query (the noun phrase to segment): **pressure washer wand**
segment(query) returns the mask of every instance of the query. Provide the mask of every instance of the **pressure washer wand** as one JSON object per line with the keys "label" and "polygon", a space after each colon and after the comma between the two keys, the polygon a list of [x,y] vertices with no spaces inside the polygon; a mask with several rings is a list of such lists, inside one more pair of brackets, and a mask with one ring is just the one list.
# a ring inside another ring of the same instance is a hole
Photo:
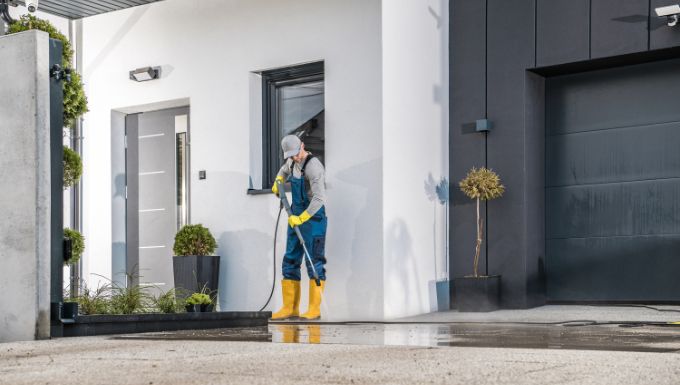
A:
{"label": "pressure washer wand", "polygon": [[[317,286],[321,286],[319,277],[307,248],[304,240],[298,226],[294,226],[293,229],[297,236],[303,248],[304,253],[312,269],[314,279]],[[289,203],[285,194],[284,184],[279,180],[276,181],[280,199],[283,206],[289,216],[293,215],[291,207]]]}

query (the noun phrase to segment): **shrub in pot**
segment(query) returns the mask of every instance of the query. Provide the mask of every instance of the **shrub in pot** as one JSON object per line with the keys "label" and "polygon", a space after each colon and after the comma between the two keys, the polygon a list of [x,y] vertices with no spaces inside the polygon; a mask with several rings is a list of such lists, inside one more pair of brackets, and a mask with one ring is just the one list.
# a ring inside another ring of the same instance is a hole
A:
{"label": "shrub in pot", "polygon": [[480,201],[487,201],[501,197],[505,190],[498,175],[491,170],[484,168],[472,168],[464,179],[460,181],[459,186],[462,192],[470,198],[476,201],[476,220],[477,235],[472,275],[454,279],[457,305],[459,311],[489,311],[498,310],[500,303],[500,275],[479,275],[478,269],[480,252],[483,241],[483,220],[480,215]]}
{"label": "shrub in pot", "polygon": [[68,147],[64,146],[63,149],[63,167],[64,171],[63,180],[64,189],[68,189],[76,184],[80,178],[82,174],[82,161],[78,153]]}
{"label": "shrub in pot", "polygon": [[[64,238],[69,241],[65,246],[64,251],[71,254],[64,255],[64,265],[72,265],[77,263],[85,249],[84,238],[78,231],[68,228],[64,228]],[[77,298],[71,298],[73,299],[68,299],[63,302],[61,310],[61,317],[71,319],[78,315],[78,310],[79,304]],[[66,247],[67,244],[70,247]]]}
{"label": "shrub in pot", "polygon": [[84,237],[78,231],[68,228],[64,228],[64,237],[70,239],[71,243],[71,256],[65,256],[65,264],[74,264],[78,262],[85,248]]}
{"label": "shrub in pot", "polygon": [[212,306],[212,301],[209,295],[202,293],[197,292],[188,297],[185,302],[186,306],[186,312],[195,312],[210,311],[212,310],[207,310],[208,306]]}
{"label": "shrub in pot", "polygon": [[173,264],[174,282],[178,298],[187,298],[181,293],[194,293],[201,292],[216,293],[218,288],[220,256],[213,255],[217,247],[217,243],[208,229],[200,224],[183,226],[176,234],[173,249],[174,253]]}

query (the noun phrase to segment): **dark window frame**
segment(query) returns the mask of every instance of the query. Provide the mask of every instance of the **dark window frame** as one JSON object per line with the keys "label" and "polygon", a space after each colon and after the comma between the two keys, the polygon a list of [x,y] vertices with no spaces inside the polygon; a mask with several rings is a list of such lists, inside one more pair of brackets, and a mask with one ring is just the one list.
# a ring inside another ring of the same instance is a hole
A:
{"label": "dark window frame", "polygon": [[267,188],[272,185],[276,175],[283,161],[280,145],[281,137],[278,125],[279,119],[277,97],[277,88],[286,86],[318,81],[324,81],[324,62],[321,61],[262,72],[262,102],[263,113],[262,117],[263,127],[263,140],[262,144],[263,160],[262,189]]}

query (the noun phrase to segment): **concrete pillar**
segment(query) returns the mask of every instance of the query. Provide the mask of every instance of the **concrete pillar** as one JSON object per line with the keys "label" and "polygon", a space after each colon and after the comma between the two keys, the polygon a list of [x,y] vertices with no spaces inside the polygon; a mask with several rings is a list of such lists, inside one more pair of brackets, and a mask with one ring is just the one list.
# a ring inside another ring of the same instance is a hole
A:
{"label": "concrete pillar", "polygon": [[3,188],[0,197],[0,280],[0,342],[49,338],[50,334],[50,147],[49,120],[49,43],[47,34],[39,31],[30,31],[0,37],[0,179]]}

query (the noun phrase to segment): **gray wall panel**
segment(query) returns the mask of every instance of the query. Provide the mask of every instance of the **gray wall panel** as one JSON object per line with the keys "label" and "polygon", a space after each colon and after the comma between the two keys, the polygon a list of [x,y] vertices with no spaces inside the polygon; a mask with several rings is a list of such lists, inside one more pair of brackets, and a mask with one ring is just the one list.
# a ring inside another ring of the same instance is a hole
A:
{"label": "gray wall panel", "polygon": [[[547,294],[550,301],[607,301],[624,299],[631,301],[680,301],[680,282],[677,278],[680,270],[668,267],[679,266],[680,235],[665,236],[610,238],[585,238],[548,241],[548,248],[555,251],[554,258],[548,258]],[[648,282],[646,286],[636,285],[640,281]]]}
{"label": "gray wall panel", "polygon": [[547,239],[564,238],[597,237],[661,234],[680,234],[680,178],[669,179],[649,180],[624,183],[612,183],[551,188],[546,189],[547,210],[550,218],[546,224]]}
{"label": "gray wall panel", "polygon": [[651,0],[650,4],[650,50],[657,49],[680,46],[680,29],[678,26],[670,27],[666,25],[666,18],[658,18],[653,10],[657,7],[675,4],[679,2],[672,0]]}
{"label": "gray wall panel", "polygon": [[524,262],[527,286],[527,306],[537,306],[545,304],[545,170],[545,79],[535,74],[526,72],[526,87],[525,108],[526,130],[524,136],[524,145],[527,150],[524,158],[526,174],[525,206],[526,214],[526,257]]}
{"label": "gray wall panel", "polygon": [[649,0],[591,0],[591,57],[595,58],[612,56],[648,50],[648,30]]}
{"label": "gray wall panel", "polygon": [[[451,74],[450,79],[450,158],[451,197],[450,256],[450,274],[452,278],[472,274],[472,261],[474,254],[474,241],[476,237],[475,218],[475,208],[471,201],[458,190],[458,183],[472,166],[485,166],[486,139],[484,134],[470,132],[475,120],[485,118],[486,114],[486,2],[477,0],[461,0],[451,2],[450,55]],[[480,269],[485,272],[485,251],[483,250]]]}
{"label": "gray wall panel", "polygon": [[[564,133],[579,132],[628,126],[670,122],[680,120],[680,102],[674,87],[669,86],[669,79],[678,77],[680,66],[680,60],[669,60],[628,67],[621,67],[547,79],[551,91],[547,103],[547,134],[551,135]],[[567,109],[560,107],[565,105],[571,107]]]}
{"label": "gray wall panel", "polygon": [[533,0],[521,0],[510,2],[503,0],[488,0],[488,41],[487,52],[488,67],[487,102],[488,116],[495,125],[487,140],[488,166],[498,172],[507,188],[505,196],[488,204],[488,252],[489,274],[502,274],[503,307],[526,307],[526,296],[527,206],[525,200],[527,189],[526,149],[525,136],[527,128],[525,118],[525,99],[527,91],[526,69],[535,66],[534,26],[535,12]]}
{"label": "gray wall panel", "polygon": [[[673,151],[680,132],[680,106],[672,80],[680,65],[671,61],[640,65],[635,71],[620,66],[671,57],[645,52],[651,48],[673,47],[680,37],[667,27],[656,27],[656,17],[649,34],[650,8],[662,0],[502,0],[468,1],[451,1],[450,165],[452,186],[451,229],[451,264],[453,277],[469,272],[474,239],[474,207],[458,193],[456,185],[470,167],[485,164],[499,173],[508,190],[504,197],[488,203],[486,241],[490,274],[502,274],[503,307],[529,307],[543,303],[546,284],[561,285],[560,268],[567,277],[572,267],[585,268],[586,264],[566,257],[586,255],[612,261],[618,249],[603,238],[589,238],[583,253],[578,247],[579,238],[546,241],[546,217],[557,217],[549,235],[577,236],[579,231],[626,233],[675,231],[675,206],[662,203],[680,200],[675,186],[680,156]],[[629,241],[638,256],[652,254],[656,262],[675,266],[661,243]],[[495,126],[486,137],[465,133],[462,126],[482,117],[483,111]],[[590,201],[599,208],[577,216],[568,206]],[[537,67],[552,66],[547,80],[525,70]],[[591,185],[554,189],[546,194],[545,186],[584,184]],[[613,271],[628,263],[624,253]],[[598,276],[593,274],[577,283],[583,285]],[[552,295],[553,300],[584,298]],[[652,287],[646,298],[660,298]],[[646,183],[638,179],[667,179]],[[624,216],[615,220],[605,216]],[[595,285],[585,291],[599,290]],[[556,66],[576,62],[583,64]],[[595,259],[590,266],[599,267]]]}
{"label": "gray wall panel", "polygon": [[547,175],[547,187],[580,184],[624,182],[642,179],[654,179],[680,177],[680,152],[677,147],[680,142],[680,122],[664,124],[648,125],[594,131],[548,137],[546,143],[547,151],[553,155],[546,159]]}
{"label": "gray wall panel", "polygon": [[590,0],[537,0],[536,22],[537,26],[536,45],[537,67],[545,66],[585,60],[589,59],[590,39]]}

